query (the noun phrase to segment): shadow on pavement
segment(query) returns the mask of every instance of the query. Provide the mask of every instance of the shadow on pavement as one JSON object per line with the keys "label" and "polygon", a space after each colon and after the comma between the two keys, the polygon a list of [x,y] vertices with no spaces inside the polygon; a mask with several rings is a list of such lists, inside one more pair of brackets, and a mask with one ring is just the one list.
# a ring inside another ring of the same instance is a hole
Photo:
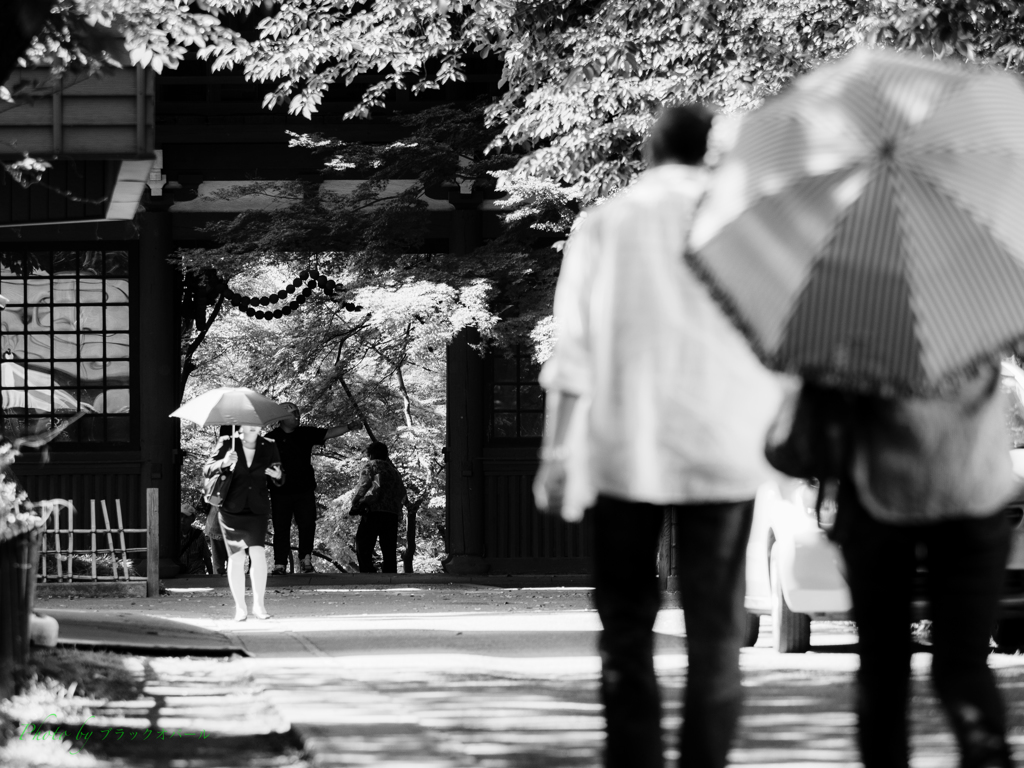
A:
{"label": "shadow on pavement", "polygon": [[[91,741],[85,745],[76,745],[71,749],[79,749],[96,759],[134,768],[165,768],[169,765],[191,768],[222,768],[226,766],[245,766],[251,768],[306,768],[301,742],[290,734],[266,734],[239,736],[214,735],[207,738],[177,736],[170,740],[135,743],[123,740]],[[169,761],[171,752],[174,758]]]}
{"label": "shadow on pavement", "polygon": [[485,669],[471,657],[451,655],[434,660],[421,657],[361,657],[347,660],[345,668],[319,666],[295,659],[258,662],[257,678],[274,691],[275,704],[289,717],[320,766],[364,765],[385,766],[487,766],[493,768],[520,766],[592,766],[598,764],[603,724],[592,671],[554,659],[542,660],[532,675],[528,658],[517,670]]}

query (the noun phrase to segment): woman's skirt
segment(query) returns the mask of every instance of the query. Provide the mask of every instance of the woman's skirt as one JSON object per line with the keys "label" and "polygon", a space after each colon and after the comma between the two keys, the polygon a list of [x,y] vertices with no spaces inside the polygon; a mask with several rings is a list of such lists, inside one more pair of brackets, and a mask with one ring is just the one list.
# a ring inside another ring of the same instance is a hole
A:
{"label": "woman's skirt", "polygon": [[228,512],[221,508],[219,515],[221,529],[229,555],[253,546],[260,547],[265,546],[269,516],[254,514],[250,509],[246,508],[236,513]]}

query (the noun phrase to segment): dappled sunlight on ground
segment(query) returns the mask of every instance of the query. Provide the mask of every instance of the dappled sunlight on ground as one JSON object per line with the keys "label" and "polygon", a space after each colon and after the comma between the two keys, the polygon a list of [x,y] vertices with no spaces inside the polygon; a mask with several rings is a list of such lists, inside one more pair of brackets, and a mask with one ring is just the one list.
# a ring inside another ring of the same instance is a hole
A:
{"label": "dappled sunlight on ground", "polygon": [[[334,755],[325,765],[468,765],[498,768],[538,765],[590,766],[599,764],[604,722],[597,693],[599,663],[595,653],[567,657],[531,656],[528,648],[522,654],[488,655],[469,653],[399,653],[308,658],[250,659],[254,676],[272,692],[275,701],[319,746],[320,753]],[[857,656],[845,651],[782,656],[770,650],[770,633],[757,648],[743,651],[747,704],[731,759],[738,765],[847,767],[858,765],[851,689]],[[914,659],[915,674],[913,714],[914,768],[956,768],[953,743],[926,678],[931,655],[919,652]],[[660,653],[656,662],[664,694],[667,755],[675,755],[686,664],[685,653]],[[994,665],[1010,701],[1011,723],[1018,750],[1024,750],[1024,658],[993,655]]]}
{"label": "dappled sunlight on ground", "polygon": [[[430,593],[412,588],[381,599],[382,590],[320,593],[305,614],[299,601],[284,595],[267,604],[274,618],[231,623],[219,599],[194,604],[192,614],[175,619],[232,635],[253,655],[237,662],[262,695],[295,729],[315,752],[317,766],[528,768],[548,766],[595,766],[601,763],[604,721],[597,688],[600,668],[597,646],[600,624],[585,595],[471,590]],[[852,683],[858,665],[856,628],[848,622],[814,622],[810,653],[781,655],[772,650],[771,621],[764,620],[758,644],[741,652],[747,703],[730,761],[740,766],[849,768],[858,765]],[[913,768],[957,768],[956,750],[928,681],[931,657],[923,647],[913,656]],[[683,614],[670,600],[656,622],[656,665],[664,695],[667,756],[676,756],[687,661]],[[993,654],[990,660],[1007,695],[1012,739],[1024,756],[1024,656]],[[160,715],[170,721],[190,695],[195,707],[205,707],[203,686],[193,679],[176,704],[168,701]],[[149,696],[165,693],[154,686]]]}
{"label": "dappled sunlight on ground", "polygon": [[603,721],[593,685],[598,668],[593,659],[568,663],[559,658],[502,658],[444,653],[427,658],[417,655],[344,657],[326,668],[322,659],[250,659],[256,677],[274,691],[275,702],[297,722],[302,723],[304,735],[317,741],[319,754],[334,756],[323,765],[462,765],[485,766],[559,765],[592,766],[601,744]]}

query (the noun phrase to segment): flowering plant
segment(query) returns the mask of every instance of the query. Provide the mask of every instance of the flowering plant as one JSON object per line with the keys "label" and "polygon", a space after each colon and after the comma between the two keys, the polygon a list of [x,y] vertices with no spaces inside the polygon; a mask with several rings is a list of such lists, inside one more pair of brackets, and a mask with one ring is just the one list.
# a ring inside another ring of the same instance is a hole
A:
{"label": "flowering plant", "polygon": [[26,494],[11,477],[7,470],[19,454],[14,445],[8,444],[0,447],[0,543],[43,526],[45,518],[36,513]]}
{"label": "flowering plant", "polygon": [[42,527],[52,511],[52,506],[44,502],[38,505],[29,500],[26,493],[14,479],[8,469],[20,454],[20,447],[46,450],[48,443],[69,426],[82,417],[85,413],[78,413],[64,420],[51,430],[34,435],[18,437],[11,443],[0,444],[0,542],[8,541],[20,535]]}

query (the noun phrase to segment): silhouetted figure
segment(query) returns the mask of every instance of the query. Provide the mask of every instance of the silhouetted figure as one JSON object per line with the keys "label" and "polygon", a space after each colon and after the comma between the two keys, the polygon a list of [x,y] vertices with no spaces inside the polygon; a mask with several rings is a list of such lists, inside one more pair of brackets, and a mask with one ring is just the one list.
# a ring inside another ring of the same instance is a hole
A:
{"label": "silhouetted figure", "polygon": [[385,573],[397,573],[397,532],[406,495],[406,490],[400,473],[390,459],[387,446],[378,442],[372,442],[366,448],[367,461],[363,465],[352,503],[352,510],[361,516],[356,535],[357,558],[360,572],[369,573],[376,572],[373,557],[374,547],[379,539],[382,557],[381,571]]}
{"label": "silhouetted figure", "polygon": [[274,575],[285,574],[291,550],[291,527],[293,518],[299,533],[299,567],[302,573],[314,572],[312,561],[316,521],[316,481],[311,461],[312,449],[359,427],[360,421],[353,421],[346,425],[324,428],[300,425],[300,409],[294,403],[286,402],[281,404],[291,410],[291,415],[267,435],[276,442],[285,474],[283,485],[271,489],[274,530]]}

